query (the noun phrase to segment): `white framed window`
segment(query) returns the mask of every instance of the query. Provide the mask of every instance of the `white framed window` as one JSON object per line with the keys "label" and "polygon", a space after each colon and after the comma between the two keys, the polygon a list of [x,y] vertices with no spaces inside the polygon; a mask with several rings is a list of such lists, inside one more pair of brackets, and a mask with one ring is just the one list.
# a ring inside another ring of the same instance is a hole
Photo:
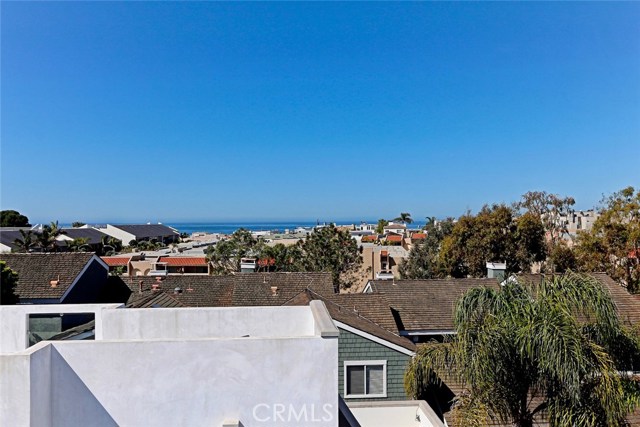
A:
{"label": "white framed window", "polygon": [[368,361],[344,361],[344,398],[362,398],[387,397],[387,360],[370,360]]}

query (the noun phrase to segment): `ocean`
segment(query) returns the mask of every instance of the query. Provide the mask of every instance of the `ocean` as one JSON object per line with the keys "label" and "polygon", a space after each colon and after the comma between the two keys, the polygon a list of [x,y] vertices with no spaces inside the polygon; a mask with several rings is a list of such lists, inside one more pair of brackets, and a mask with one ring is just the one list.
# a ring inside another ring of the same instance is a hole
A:
{"label": "ocean", "polygon": [[318,224],[315,222],[263,222],[211,223],[174,223],[165,223],[183,233],[191,234],[195,232],[204,232],[211,233],[230,234],[238,229],[243,228],[253,231],[275,231],[284,232],[285,229],[292,230],[298,227],[312,227]]}
{"label": "ocean", "polygon": [[[312,220],[311,222],[221,222],[217,223],[213,222],[209,223],[177,222],[168,222],[165,224],[175,228],[180,232],[190,234],[196,232],[217,233],[224,234],[230,234],[240,228],[244,228],[253,231],[273,231],[284,232],[284,230],[292,230],[298,227],[312,227],[318,224]],[[338,225],[345,225],[360,224],[361,220],[355,221],[339,221],[335,223]],[[415,222],[410,226],[413,228],[419,228],[423,226],[425,222],[419,223]],[[374,224],[378,221],[368,221]]]}

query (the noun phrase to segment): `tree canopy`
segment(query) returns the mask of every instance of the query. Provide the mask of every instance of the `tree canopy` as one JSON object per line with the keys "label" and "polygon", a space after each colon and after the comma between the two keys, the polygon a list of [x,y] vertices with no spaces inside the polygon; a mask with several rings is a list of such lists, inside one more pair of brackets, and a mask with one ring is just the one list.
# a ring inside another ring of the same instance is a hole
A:
{"label": "tree canopy", "polygon": [[261,239],[255,238],[247,229],[240,229],[233,233],[230,238],[219,242],[208,250],[207,257],[212,262],[214,274],[224,275],[240,271],[240,264],[241,258],[250,257],[257,259],[259,268],[268,271],[308,271],[331,272],[335,286],[348,287],[354,283],[354,275],[362,261],[356,242],[351,237],[348,231],[341,230],[331,225],[315,229],[304,241],[300,241],[296,244],[287,246],[280,244],[269,246]]}
{"label": "tree canopy", "polygon": [[464,390],[454,403],[452,415],[466,426],[486,426],[488,418],[496,418],[505,423],[520,427],[530,427],[543,412],[553,427],[620,426],[627,414],[639,403],[640,395],[637,383],[627,373],[640,364],[640,343],[638,336],[621,326],[617,318],[614,304],[606,290],[591,276],[568,273],[534,284],[510,281],[500,289],[476,288],[465,293],[457,303],[454,316],[456,334],[446,342],[420,345],[405,374],[405,387],[408,394],[416,398],[421,398],[440,383],[441,378],[450,378],[462,385]]}
{"label": "tree canopy", "polygon": [[348,288],[354,284],[356,280],[354,276],[356,271],[362,263],[362,257],[358,248],[356,241],[352,239],[348,231],[344,231],[339,229],[333,225],[314,230],[301,245],[303,256],[303,264],[306,271],[316,271],[331,272],[333,277],[334,285],[338,287]]}
{"label": "tree canopy", "polygon": [[442,221],[438,222],[434,218],[427,222],[424,228],[426,235],[425,239],[417,242],[409,253],[408,258],[399,265],[399,272],[402,278],[423,279],[443,278],[447,277],[449,273],[444,260],[441,256],[441,248],[444,238],[450,235],[454,226],[454,222],[453,218],[448,218]]}
{"label": "tree canopy", "polygon": [[0,213],[0,227],[30,227],[29,221],[27,217],[14,210],[2,210]]}
{"label": "tree canopy", "polygon": [[5,305],[11,305],[19,303],[19,296],[14,292],[18,282],[18,275],[7,266],[6,262],[0,260],[0,304]]}
{"label": "tree canopy", "polygon": [[628,187],[603,199],[603,205],[591,230],[579,233],[575,250],[579,268],[585,271],[605,271],[612,277],[627,286],[630,291],[635,292],[640,291],[640,188],[637,192],[633,187]]}
{"label": "tree canopy", "polygon": [[516,217],[512,208],[505,205],[485,205],[477,215],[467,214],[460,217],[453,227],[450,234],[443,239],[441,257],[445,262],[447,274],[453,277],[482,277],[486,275],[486,262],[498,261],[506,263],[508,272],[517,272],[530,269],[531,263],[543,260],[546,255],[544,240],[544,232],[541,222],[532,217],[527,215]]}

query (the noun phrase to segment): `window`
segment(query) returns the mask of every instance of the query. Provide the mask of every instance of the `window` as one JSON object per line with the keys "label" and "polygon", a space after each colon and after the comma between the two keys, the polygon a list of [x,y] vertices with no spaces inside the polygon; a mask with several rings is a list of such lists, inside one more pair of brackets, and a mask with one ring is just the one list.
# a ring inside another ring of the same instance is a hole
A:
{"label": "window", "polygon": [[348,398],[386,397],[386,360],[374,360],[370,361],[344,361],[344,396]]}
{"label": "window", "polygon": [[28,325],[27,338],[28,346],[31,346],[43,340],[52,340],[85,339],[94,340],[94,331],[95,313],[34,313],[28,315]]}

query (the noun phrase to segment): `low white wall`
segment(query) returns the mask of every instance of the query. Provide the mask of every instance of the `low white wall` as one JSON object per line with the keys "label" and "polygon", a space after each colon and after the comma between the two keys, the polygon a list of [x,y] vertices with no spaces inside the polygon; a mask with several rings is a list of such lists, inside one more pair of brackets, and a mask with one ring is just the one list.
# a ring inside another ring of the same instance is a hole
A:
{"label": "low white wall", "polygon": [[314,335],[314,319],[310,307],[234,307],[232,308],[182,308],[106,310],[102,312],[102,339],[119,339],[128,340],[151,339],[178,339],[242,337],[246,335],[253,337],[279,337],[310,336]]}
{"label": "low white wall", "polygon": [[45,313],[94,313],[96,324],[96,339],[101,339],[102,327],[102,317],[104,312],[116,308],[123,306],[120,304],[51,304],[37,305],[23,304],[25,305],[0,306],[0,346],[0,353],[11,353],[21,351],[27,348],[28,344],[28,339],[27,335],[28,327],[28,314]]}

